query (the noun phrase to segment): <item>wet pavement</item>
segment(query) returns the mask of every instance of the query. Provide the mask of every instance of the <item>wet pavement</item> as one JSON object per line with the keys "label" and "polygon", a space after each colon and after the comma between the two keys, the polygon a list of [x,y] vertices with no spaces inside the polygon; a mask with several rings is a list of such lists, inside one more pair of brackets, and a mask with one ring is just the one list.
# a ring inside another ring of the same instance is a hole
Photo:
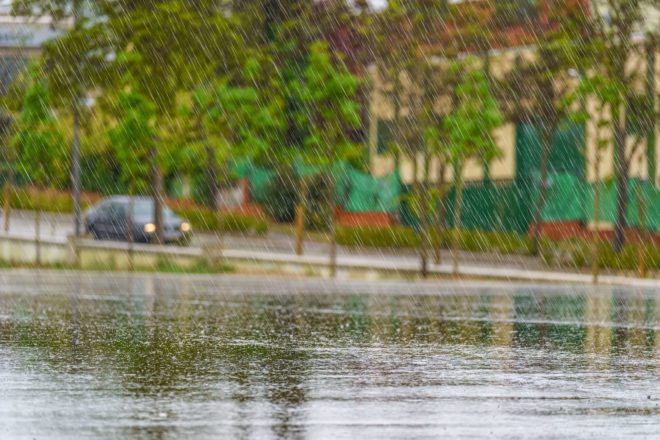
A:
{"label": "wet pavement", "polygon": [[0,273],[0,439],[119,438],[135,439],[240,438],[436,438],[441,437],[652,438],[660,433],[660,290],[548,286],[494,283],[332,282],[310,279],[110,274],[14,271]]}

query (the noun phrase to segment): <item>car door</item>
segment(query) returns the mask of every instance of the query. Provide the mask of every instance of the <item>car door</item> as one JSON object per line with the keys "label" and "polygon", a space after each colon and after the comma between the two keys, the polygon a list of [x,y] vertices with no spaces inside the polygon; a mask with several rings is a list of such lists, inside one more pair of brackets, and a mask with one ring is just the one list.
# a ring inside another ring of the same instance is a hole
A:
{"label": "car door", "polygon": [[90,229],[93,229],[94,233],[97,237],[102,239],[107,238],[108,230],[108,218],[109,202],[103,202],[103,203],[94,208],[93,214],[90,217],[88,225]]}
{"label": "car door", "polygon": [[127,233],[127,216],[125,204],[118,202],[111,202],[109,206],[108,215],[108,234],[109,238],[120,240],[125,240]]}

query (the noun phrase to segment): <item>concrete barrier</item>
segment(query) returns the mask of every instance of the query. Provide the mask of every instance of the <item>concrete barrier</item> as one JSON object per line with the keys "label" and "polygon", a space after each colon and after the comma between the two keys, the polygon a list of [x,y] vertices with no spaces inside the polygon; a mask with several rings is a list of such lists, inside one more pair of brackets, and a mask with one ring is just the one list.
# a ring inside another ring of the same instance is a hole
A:
{"label": "concrete barrier", "polygon": [[[260,274],[275,273],[297,276],[318,276],[326,278],[330,276],[328,256],[323,255],[297,255],[245,249],[222,249],[218,243],[209,243],[202,247],[159,246],[155,245],[136,244],[131,248],[128,243],[90,240],[85,238],[53,239],[42,239],[37,243],[34,237],[0,234],[0,260],[10,264],[46,265],[98,270],[165,270],[169,267],[184,270],[197,267],[214,272],[227,264],[239,272]],[[416,278],[419,272],[419,262],[414,258],[400,257],[345,255],[337,259],[337,277],[341,279],[361,279],[372,280],[392,278]],[[551,283],[591,284],[591,275],[587,273],[530,270],[522,268],[461,265],[459,274],[466,277],[476,278],[533,281]],[[613,275],[601,275],[600,284],[640,287],[660,288],[660,279],[643,279]],[[429,273],[438,276],[452,276],[452,266],[429,264]],[[37,246],[39,246],[41,263],[37,262]]]}
{"label": "concrete barrier", "polygon": [[154,269],[166,264],[184,268],[190,268],[202,261],[202,251],[197,248],[187,248],[176,246],[160,246],[140,244],[135,244],[131,247],[128,243],[107,241],[96,241],[91,239],[71,237],[67,239],[51,238],[43,238],[38,241],[33,237],[27,236],[0,234],[0,260],[8,264],[42,265],[49,266],[63,265],[85,269],[101,269],[126,270],[131,267],[130,261],[132,253],[134,269]]}

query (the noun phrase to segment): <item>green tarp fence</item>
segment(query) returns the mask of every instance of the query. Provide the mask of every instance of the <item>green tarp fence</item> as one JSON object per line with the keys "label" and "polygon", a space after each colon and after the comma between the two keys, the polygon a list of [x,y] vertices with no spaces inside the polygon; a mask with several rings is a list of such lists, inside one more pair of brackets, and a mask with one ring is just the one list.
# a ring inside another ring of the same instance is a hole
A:
{"label": "green tarp fence", "polygon": [[[402,187],[398,171],[382,177],[375,177],[357,170],[346,162],[340,162],[331,167],[332,172],[336,180],[337,196],[337,201],[347,212],[377,212],[396,213],[399,208],[402,191]],[[267,169],[256,165],[248,161],[236,162],[232,169],[232,174],[239,178],[247,178],[250,183],[251,195],[258,203],[264,203],[268,196],[268,191],[276,176],[276,171]],[[292,168],[298,177],[317,175],[325,171],[323,167],[306,165],[295,161]]]}
{"label": "green tarp fence", "polygon": [[[544,222],[573,221],[589,222],[594,220],[594,204],[596,184],[590,184],[582,181],[574,175],[562,173],[550,175],[548,185],[547,198],[542,217]],[[645,213],[644,218],[646,228],[655,231],[660,231],[660,190],[656,189],[648,182],[633,178],[628,180],[626,220],[629,227],[640,227],[640,203],[643,203]],[[600,203],[599,222],[615,223],[617,215],[616,210],[617,187],[614,182],[598,183],[600,190]],[[538,194],[538,185],[536,185],[533,200],[537,200]]]}
{"label": "green tarp fence", "polygon": [[[539,175],[531,175],[506,184],[484,183],[469,184],[464,188],[461,221],[462,227],[472,229],[526,233],[531,225],[535,208],[539,195]],[[581,181],[578,177],[568,173],[552,173],[548,178],[548,185],[545,204],[542,214],[542,222],[562,222],[575,221],[587,223],[594,219],[594,200],[595,186]],[[639,227],[639,202],[643,199],[645,208],[645,227],[652,231],[660,231],[660,191],[648,183],[635,179],[630,179],[628,187],[627,226],[632,227]],[[612,183],[600,183],[600,221],[612,223],[616,222],[616,186]],[[417,227],[419,223],[405,202],[401,205],[401,222],[406,225]],[[453,213],[455,192],[452,188],[447,196],[446,224],[453,227]]]}

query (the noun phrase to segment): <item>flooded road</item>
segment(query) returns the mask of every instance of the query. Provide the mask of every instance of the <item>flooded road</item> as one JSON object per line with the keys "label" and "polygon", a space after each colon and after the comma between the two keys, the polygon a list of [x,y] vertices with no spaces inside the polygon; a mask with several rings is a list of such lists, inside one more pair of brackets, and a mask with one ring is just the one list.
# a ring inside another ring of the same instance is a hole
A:
{"label": "flooded road", "polygon": [[246,438],[436,438],[441,437],[656,438],[660,432],[660,290],[644,290],[481,283],[330,282],[273,278],[71,274],[46,272],[0,273],[0,439],[126,438],[131,439]]}

